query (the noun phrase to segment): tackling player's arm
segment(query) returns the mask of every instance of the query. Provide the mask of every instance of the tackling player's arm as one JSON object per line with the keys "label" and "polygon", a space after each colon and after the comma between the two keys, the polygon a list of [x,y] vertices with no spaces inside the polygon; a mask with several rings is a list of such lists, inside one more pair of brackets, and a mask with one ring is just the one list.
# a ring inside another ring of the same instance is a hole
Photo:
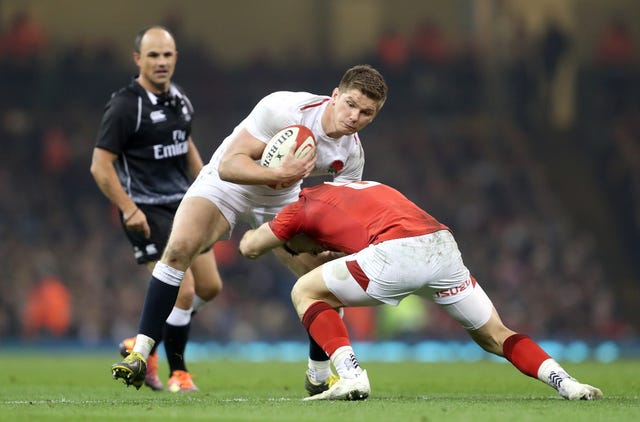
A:
{"label": "tackling player's arm", "polygon": [[270,168],[259,165],[255,160],[260,160],[266,144],[250,134],[246,129],[242,129],[225,152],[219,165],[219,175],[221,179],[232,183],[256,185],[268,185],[281,183],[290,184],[310,175],[315,165],[315,155],[309,155],[303,158],[295,158],[294,151],[290,151],[281,168]]}
{"label": "tackling player's arm", "polygon": [[144,233],[146,237],[150,237],[150,229],[145,216],[143,212],[141,212],[122,187],[115,169],[114,165],[117,155],[107,150],[100,148],[94,147],[90,171],[96,183],[105,196],[122,212],[126,227],[130,230],[140,231]]}
{"label": "tackling player's arm", "polygon": [[303,234],[298,234],[288,240],[282,240],[276,236],[270,226],[270,222],[266,222],[256,229],[248,230],[243,236],[239,245],[239,250],[242,255],[250,259],[254,259],[273,249],[277,248],[281,246],[290,254],[296,256],[302,253],[308,253],[314,256],[322,256],[322,263],[345,254],[337,252],[326,251],[324,247],[314,240]]}
{"label": "tackling player's arm", "polygon": [[273,232],[268,223],[264,223],[256,229],[248,230],[243,236],[239,244],[239,250],[242,255],[250,259],[255,259],[269,251],[285,244],[285,240],[279,239]]}
{"label": "tackling player's arm", "polygon": [[244,256],[250,259],[255,259],[273,249],[279,258],[285,262],[289,268],[296,276],[300,277],[315,268],[329,261],[345,255],[341,252],[329,251],[325,250],[324,247],[305,235],[297,235],[285,242],[277,237],[270,228],[268,223],[265,223],[257,229],[247,231],[243,236],[239,245],[239,252]]}

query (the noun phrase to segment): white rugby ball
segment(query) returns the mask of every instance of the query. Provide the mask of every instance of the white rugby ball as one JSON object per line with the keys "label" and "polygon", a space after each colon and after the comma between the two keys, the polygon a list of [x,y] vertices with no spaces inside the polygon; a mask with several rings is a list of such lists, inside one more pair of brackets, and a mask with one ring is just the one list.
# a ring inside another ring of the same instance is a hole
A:
{"label": "white rugby ball", "polygon": [[261,165],[268,167],[277,168],[281,166],[284,159],[291,148],[295,148],[295,156],[301,158],[305,156],[316,148],[316,142],[313,134],[310,129],[302,125],[291,125],[281,130],[272,137],[267,144],[263,152],[261,159]]}

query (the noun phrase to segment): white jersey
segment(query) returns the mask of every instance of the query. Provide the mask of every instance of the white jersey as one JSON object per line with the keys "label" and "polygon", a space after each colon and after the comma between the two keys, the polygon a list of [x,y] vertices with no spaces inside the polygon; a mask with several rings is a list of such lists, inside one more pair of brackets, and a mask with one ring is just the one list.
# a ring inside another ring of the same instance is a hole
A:
{"label": "white jersey", "polygon": [[[279,91],[264,97],[224,141],[214,153],[211,159],[210,163],[216,170],[222,156],[237,133],[244,128],[253,136],[266,143],[278,132],[286,126],[298,124],[308,127],[314,134],[317,144],[316,154],[317,158],[316,167],[311,176],[333,175],[336,182],[361,181],[364,164],[364,153],[357,134],[342,137],[337,139],[331,138],[325,134],[321,122],[322,115],[331,97],[316,95],[304,92],[297,92]],[[272,189],[260,185],[261,189]],[[290,188],[296,189],[299,185]]]}
{"label": "white jersey", "polygon": [[361,181],[364,164],[364,151],[357,133],[335,139],[327,136],[322,127],[321,118],[331,97],[303,92],[279,91],[268,95],[258,102],[250,114],[235,127],[233,131],[214,152],[209,163],[205,165],[197,179],[191,187],[187,195],[207,198],[220,208],[233,229],[237,219],[245,220],[253,227],[270,220],[282,207],[297,200],[302,181],[298,182],[287,188],[277,190],[264,185],[245,185],[223,181],[219,178],[218,167],[221,159],[231,142],[242,129],[246,129],[250,134],[266,144],[278,131],[287,126],[297,124],[307,126],[313,133],[316,140],[316,165],[310,176],[333,176],[333,180],[337,182]]}

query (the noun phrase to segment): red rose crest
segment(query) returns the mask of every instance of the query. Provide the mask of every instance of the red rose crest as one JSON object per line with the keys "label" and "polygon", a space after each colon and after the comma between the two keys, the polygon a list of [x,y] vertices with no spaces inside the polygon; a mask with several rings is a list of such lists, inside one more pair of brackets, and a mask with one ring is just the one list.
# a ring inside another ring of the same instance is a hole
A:
{"label": "red rose crest", "polygon": [[328,172],[331,174],[338,174],[336,173],[343,169],[344,165],[343,161],[337,160],[333,162],[328,169]]}

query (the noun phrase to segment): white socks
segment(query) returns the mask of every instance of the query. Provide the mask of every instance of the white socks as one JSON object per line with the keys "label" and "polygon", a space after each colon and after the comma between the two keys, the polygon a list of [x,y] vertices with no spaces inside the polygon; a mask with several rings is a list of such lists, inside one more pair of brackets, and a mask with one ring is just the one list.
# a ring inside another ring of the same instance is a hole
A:
{"label": "white socks", "polygon": [[321,383],[328,379],[332,373],[331,368],[331,364],[330,360],[322,361],[316,361],[308,358],[308,371],[310,380],[316,383]]}
{"label": "white socks", "polygon": [[193,298],[192,305],[192,309],[193,311],[197,311],[208,302],[200,298],[196,293]]}
{"label": "white socks", "polygon": [[567,378],[571,378],[569,375],[555,360],[550,358],[544,361],[539,367],[537,375],[539,379],[552,387],[557,390],[560,388],[561,381]]}
{"label": "white socks", "polygon": [[185,310],[174,306],[171,313],[165,322],[173,326],[185,326],[190,323],[191,317],[192,309]]}
{"label": "white socks", "polygon": [[182,309],[175,306],[166,321],[169,324],[173,326],[185,326],[189,324],[191,320],[191,316],[193,312],[198,310],[204,306],[207,302],[198,296],[194,295],[192,303],[192,307],[189,309]]}
{"label": "white socks", "polygon": [[153,339],[147,336],[142,334],[137,334],[135,344],[132,351],[140,353],[144,358],[146,362],[150,353],[155,343]]}
{"label": "white socks", "polygon": [[341,346],[331,355],[331,362],[336,369],[340,378],[346,378],[351,379],[356,378],[363,372],[355,356],[351,346]]}
{"label": "white socks", "polygon": [[335,351],[329,360],[325,361],[315,361],[308,358],[308,371],[311,381],[318,383],[327,380],[332,373],[331,364],[335,368],[340,378],[354,379],[358,377],[363,371],[358,362],[354,354],[351,346],[342,346]]}

